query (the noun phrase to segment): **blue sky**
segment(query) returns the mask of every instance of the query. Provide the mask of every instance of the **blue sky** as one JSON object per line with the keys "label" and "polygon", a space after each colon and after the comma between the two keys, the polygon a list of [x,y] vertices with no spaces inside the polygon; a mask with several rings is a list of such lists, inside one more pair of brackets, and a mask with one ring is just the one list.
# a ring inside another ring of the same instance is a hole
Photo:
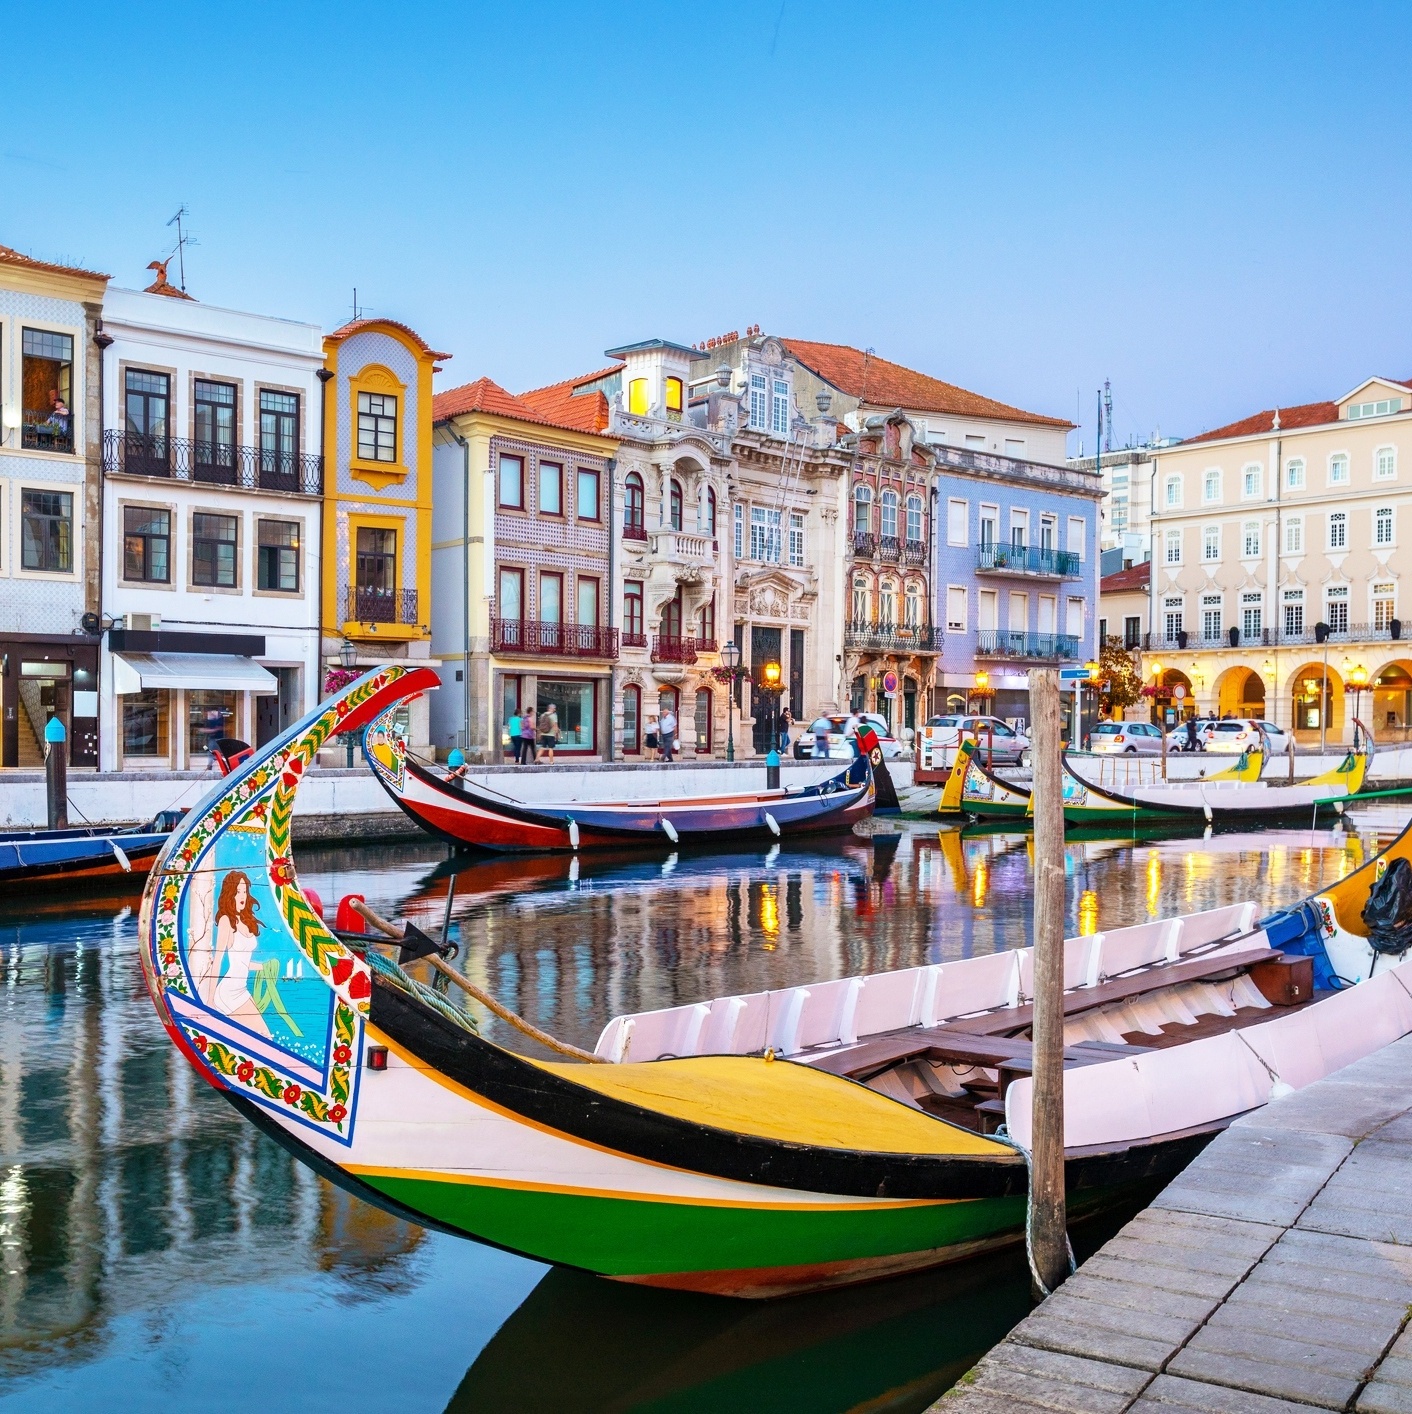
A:
{"label": "blue sky", "polygon": [[187,284],[204,301],[337,325],[349,316],[354,285],[370,311],[405,320],[453,354],[442,387],[487,374],[517,392],[600,365],[602,349],[656,334],[688,342],[757,322],[772,332],[853,344],[1026,408],[1082,419],[1091,449],[1094,388],[1111,377],[1117,437],[1190,434],[1260,408],[1341,394],[1372,372],[1412,377],[1412,298],[1400,266],[1408,245],[1409,28],[1405,6],[804,4],[375,6],[77,7],[50,64],[12,65],[0,162],[0,241],[42,257],[85,261],[133,286],[171,243],[165,220],[184,202],[199,244],[188,253]]}

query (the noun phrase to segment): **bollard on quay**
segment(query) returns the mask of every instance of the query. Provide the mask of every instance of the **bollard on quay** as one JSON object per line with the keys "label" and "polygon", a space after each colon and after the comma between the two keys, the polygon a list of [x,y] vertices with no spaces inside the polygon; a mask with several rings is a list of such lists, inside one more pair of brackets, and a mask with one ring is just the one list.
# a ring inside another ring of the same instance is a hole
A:
{"label": "bollard on quay", "polygon": [[46,783],[48,827],[55,830],[66,829],[68,825],[67,806],[67,749],[66,732],[62,720],[55,714],[46,724],[44,734],[46,750]]}
{"label": "bollard on quay", "polygon": [[777,789],[780,784],[780,757],[777,750],[772,749],[766,756],[767,780],[767,789]]}

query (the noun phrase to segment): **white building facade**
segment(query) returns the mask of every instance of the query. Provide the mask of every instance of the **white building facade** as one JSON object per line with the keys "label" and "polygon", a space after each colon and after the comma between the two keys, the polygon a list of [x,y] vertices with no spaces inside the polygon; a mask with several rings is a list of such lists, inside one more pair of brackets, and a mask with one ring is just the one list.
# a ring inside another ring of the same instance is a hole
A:
{"label": "white building facade", "polygon": [[171,290],[160,277],[152,291],[109,289],[103,309],[103,523],[100,735],[102,770],[204,766],[210,744],[223,735],[262,745],[318,702],[323,469],[322,332],[313,325],[207,306]]}

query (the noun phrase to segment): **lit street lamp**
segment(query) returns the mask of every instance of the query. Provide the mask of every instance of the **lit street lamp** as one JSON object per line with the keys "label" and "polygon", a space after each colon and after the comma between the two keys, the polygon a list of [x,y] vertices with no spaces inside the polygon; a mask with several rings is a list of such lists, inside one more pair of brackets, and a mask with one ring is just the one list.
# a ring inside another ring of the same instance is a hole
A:
{"label": "lit street lamp", "polygon": [[1367,670],[1359,663],[1348,672],[1349,682],[1353,689],[1355,697],[1354,717],[1356,724],[1361,715],[1361,693],[1368,680]]}
{"label": "lit street lamp", "polygon": [[769,661],[762,668],[763,685],[770,698],[770,705],[768,718],[769,728],[769,750],[778,751],[778,719],[781,678],[781,665],[776,661]]}

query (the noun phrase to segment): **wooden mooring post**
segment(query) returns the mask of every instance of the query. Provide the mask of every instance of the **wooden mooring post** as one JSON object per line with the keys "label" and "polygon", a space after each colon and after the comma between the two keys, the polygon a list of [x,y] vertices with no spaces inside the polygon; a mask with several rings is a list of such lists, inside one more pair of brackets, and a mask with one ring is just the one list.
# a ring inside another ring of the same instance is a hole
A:
{"label": "wooden mooring post", "polygon": [[1032,1143],[1029,1198],[1033,1272],[1035,1282],[1051,1292],[1069,1273],[1064,1170],[1063,979],[1065,884],[1059,677],[1056,669],[1036,669],[1029,673],[1032,738],[1035,864],[1034,911],[1033,1086]]}

